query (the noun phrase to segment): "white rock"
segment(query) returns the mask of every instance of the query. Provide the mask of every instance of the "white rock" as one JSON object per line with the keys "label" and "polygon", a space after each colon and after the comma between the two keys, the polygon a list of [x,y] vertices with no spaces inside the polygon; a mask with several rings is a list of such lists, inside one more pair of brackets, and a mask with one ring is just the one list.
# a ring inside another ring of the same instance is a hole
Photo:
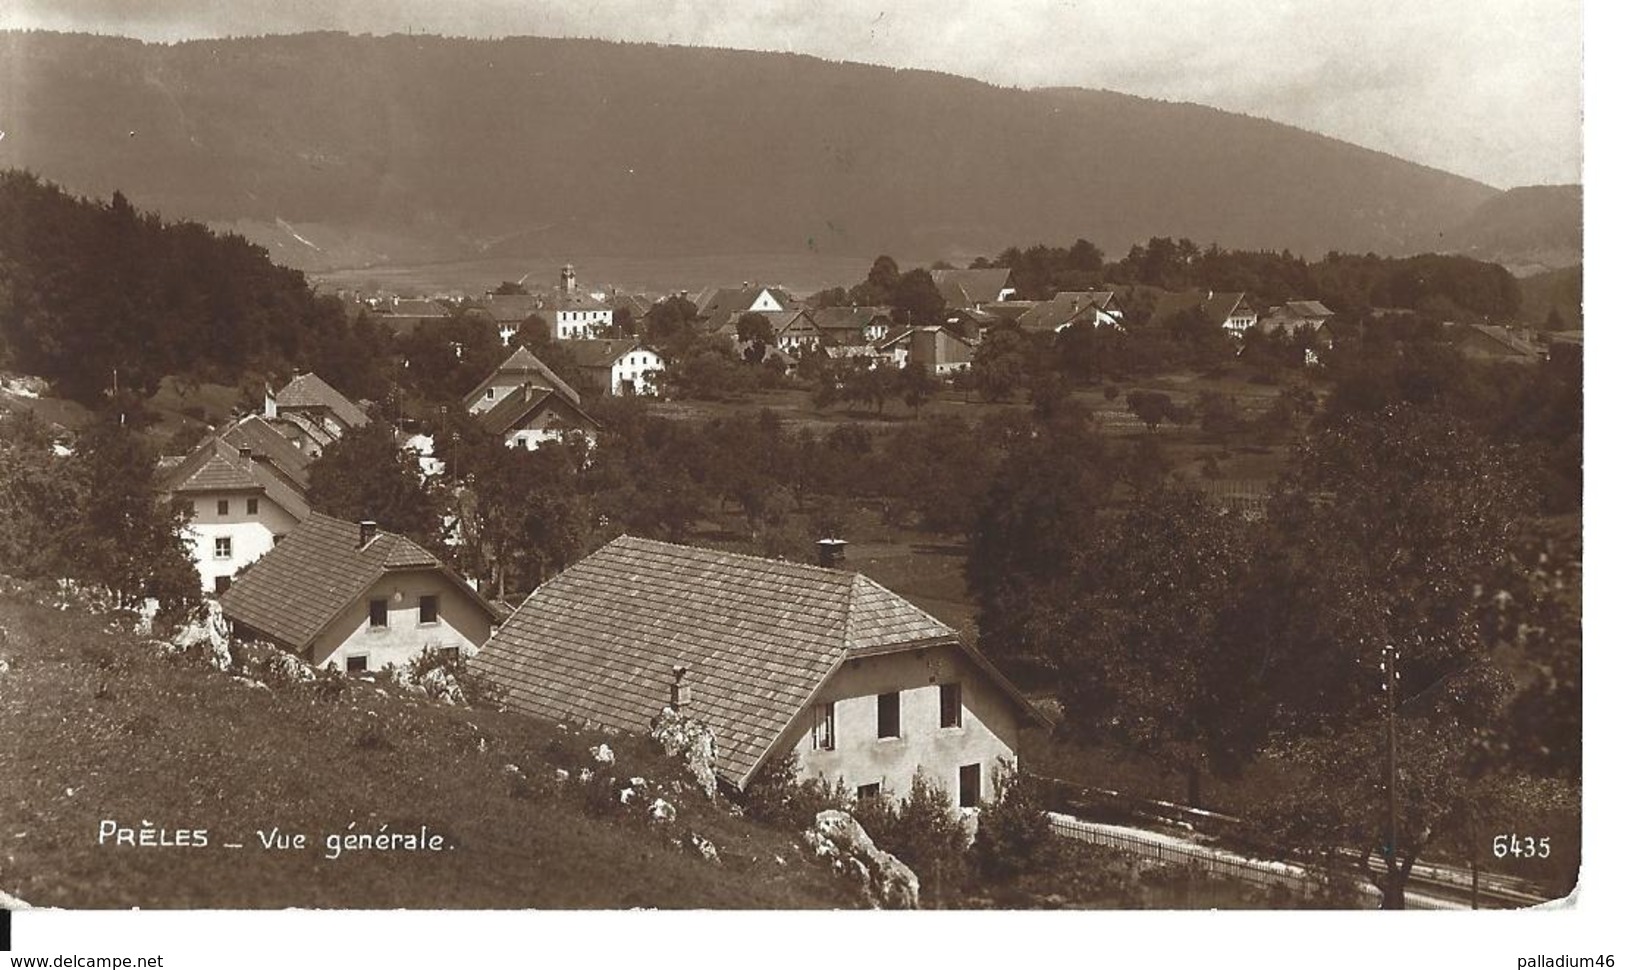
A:
{"label": "white rock", "polygon": [[650,805],[649,813],[652,820],[658,822],[670,822],[676,819],[676,808],[662,798],[656,798]]}
{"label": "white rock", "polygon": [[594,761],[598,764],[607,766],[615,764],[615,755],[612,749],[606,744],[601,743],[589,751]]}

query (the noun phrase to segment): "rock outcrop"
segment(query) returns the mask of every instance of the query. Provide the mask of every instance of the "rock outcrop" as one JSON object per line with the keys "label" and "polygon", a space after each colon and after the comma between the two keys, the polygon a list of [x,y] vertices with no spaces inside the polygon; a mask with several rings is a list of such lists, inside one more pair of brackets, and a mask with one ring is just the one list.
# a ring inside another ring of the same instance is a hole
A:
{"label": "rock outcrop", "polygon": [[832,809],[819,812],[812,827],[803,833],[802,840],[815,857],[826,861],[835,872],[852,880],[857,886],[867,904],[875,908],[898,909],[917,909],[919,904],[919,882],[912,870],[894,856],[878,848],[861,825],[847,811]]}
{"label": "rock outcrop", "polygon": [[217,601],[210,600],[207,604],[203,617],[187,624],[170,641],[181,653],[200,657],[210,666],[217,670],[225,671],[233,667],[228,626]]}
{"label": "rock outcrop", "polygon": [[716,747],[714,734],[698,719],[678,713],[667,706],[654,719],[651,725],[651,737],[660,744],[667,756],[681,758],[686,768],[708,800],[715,800],[717,792],[717,778],[715,769]]}
{"label": "rock outcrop", "polygon": [[460,686],[453,675],[443,668],[437,667],[429,671],[422,677],[421,684],[429,697],[448,705],[466,705],[466,699]]}

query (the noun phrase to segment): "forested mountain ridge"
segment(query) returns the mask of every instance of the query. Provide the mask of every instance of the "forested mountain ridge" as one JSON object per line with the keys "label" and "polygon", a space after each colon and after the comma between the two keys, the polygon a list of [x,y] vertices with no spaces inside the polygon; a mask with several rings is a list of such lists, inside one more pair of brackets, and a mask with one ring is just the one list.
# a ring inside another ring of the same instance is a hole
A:
{"label": "forested mountain ridge", "polygon": [[0,88],[0,114],[8,119],[0,166],[24,166],[75,191],[105,196],[116,189],[165,216],[233,225],[260,243],[276,238],[278,260],[310,268],[363,261],[571,251],[604,253],[803,252],[964,257],[1021,238],[1090,238],[1112,253],[1153,235],[1184,236],[1229,247],[1400,254],[1427,250],[1501,192],[1479,183],[1281,124],[1201,107],[1077,89],[1015,90],[943,74],[823,61],[806,56],[540,38],[490,40],[314,34],[156,44],[96,35],[0,33],[0,55],[12,82]]}
{"label": "forested mountain ridge", "polygon": [[284,373],[294,366],[321,369],[343,390],[354,393],[366,390],[354,383],[379,346],[365,317],[352,324],[335,298],[315,296],[302,273],[273,263],[264,250],[238,236],[217,234],[192,221],[169,222],[137,209],[117,190],[107,202],[77,198],[27,172],[0,171],[0,367],[47,378],[59,396],[94,406],[119,393],[137,400],[150,396],[165,376],[230,384],[248,373]]}

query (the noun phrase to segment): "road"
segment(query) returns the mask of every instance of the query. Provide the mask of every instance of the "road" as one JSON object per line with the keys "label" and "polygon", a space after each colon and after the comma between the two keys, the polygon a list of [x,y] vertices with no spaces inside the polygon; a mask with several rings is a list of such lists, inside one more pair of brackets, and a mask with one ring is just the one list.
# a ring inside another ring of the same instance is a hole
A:
{"label": "road", "polygon": [[[1053,828],[1063,836],[1110,847],[1160,861],[1197,865],[1224,876],[1263,885],[1284,885],[1307,892],[1321,885],[1319,874],[1300,864],[1256,858],[1206,842],[1139,827],[1088,822],[1064,813],[1049,812]],[[1471,872],[1462,868],[1418,863],[1413,869],[1406,891],[1406,907],[1417,909],[1461,910],[1471,908]],[[1498,874],[1480,873],[1479,907],[1484,908],[1521,908],[1549,902],[1524,881]],[[1381,894],[1367,881],[1359,882],[1356,889],[1376,906]]]}

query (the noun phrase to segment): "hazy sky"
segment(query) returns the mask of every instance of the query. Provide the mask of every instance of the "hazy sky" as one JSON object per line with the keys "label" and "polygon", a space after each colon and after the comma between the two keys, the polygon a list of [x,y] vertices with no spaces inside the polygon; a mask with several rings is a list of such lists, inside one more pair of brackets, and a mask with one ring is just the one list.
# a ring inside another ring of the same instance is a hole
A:
{"label": "hazy sky", "polygon": [[380,34],[408,31],[479,36],[518,34],[573,36],[799,52],[827,58],[949,71],[1005,85],[1098,87],[1156,98],[1193,101],[1297,125],[1500,186],[1580,181],[1582,0],[844,0],[110,0],[0,0],[0,28],[28,27],[115,33],[155,40],[329,29]]}

